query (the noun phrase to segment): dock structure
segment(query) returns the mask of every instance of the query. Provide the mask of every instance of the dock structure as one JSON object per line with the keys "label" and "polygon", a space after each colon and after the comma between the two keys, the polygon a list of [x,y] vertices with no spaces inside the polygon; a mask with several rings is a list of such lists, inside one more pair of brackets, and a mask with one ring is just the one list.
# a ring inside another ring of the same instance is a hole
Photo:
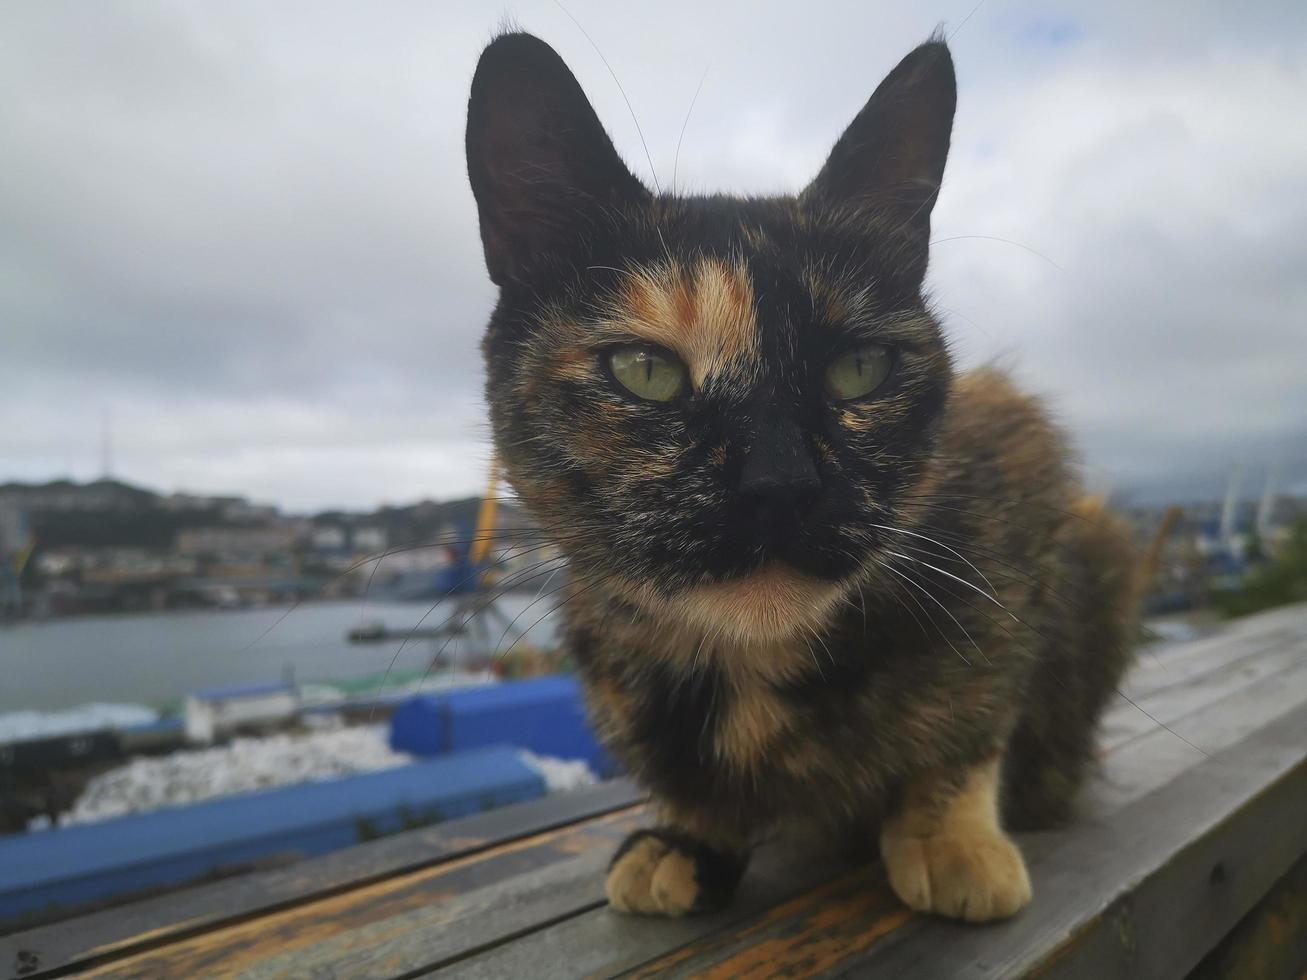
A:
{"label": "dock structure", "polygon": [[1036,892],[1033,904],[1009,922],[977,927],[911,913],[894,898],[877,862],[857,866],[799,859],[779,848],[761,849],[733,905],[721,913],[673,921],[620,917],[605,906],[603,872],[617,842],[649,819],[637,788],[618,780],[375,840],[326,855],[74,917],[0,938],[0,967],[18,977],[479,977],[736,976],[993,977],[1298,978],[1307,965],[1307,605],[1244,619],[1213,636],[1144,653],[1103,722],[1101,766],[1084,793],[1081,817],[1067,829],[1020,836]]}
{"label": "dock structure", "polygon": [[249,727],[266,726],[284,723],[295,716],[299,709],[298,693],[293,685],[288,683],[266,683],[201,690],[188,695],[184,705],[185,732],[188,739],[198,743],[212,742],[216,736]]}

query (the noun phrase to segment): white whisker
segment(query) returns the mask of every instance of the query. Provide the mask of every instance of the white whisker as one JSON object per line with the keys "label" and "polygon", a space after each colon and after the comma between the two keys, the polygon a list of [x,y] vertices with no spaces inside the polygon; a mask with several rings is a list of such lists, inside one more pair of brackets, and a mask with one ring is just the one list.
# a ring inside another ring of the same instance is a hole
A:
{"label": "white whisker", "polygon": [[931,569],[950,578],[971,589],[999,608],[1016,622],[1018,618],[1012,614],[1002,602],[982,589],[964,579],[932,564],[897,552],[887,551],[889,555],[907,560]]}
{"label": "white whisker", "polygon": [[945,549],[972,568],[989,587],[992,593],[997,594],[997,590],[980,569],[960,552],[937,540],[921,533],[891,526],[876,524],[870,524],[870,526],[889,531],[922,539]]}
{"label": "white whisker", "polygon": [[[897,569],[888,564],[883,564],[882,567],[898,575],[922,592],[945,612],[960,630],[986,663],[992,665],[987,656],[971,635],[952,612],[942,602],[920,583],[908,576],[903,570]],[[955,646],[949,641],[954,650],[962,656]],[[964,656],[964,661],[968,662]]]}

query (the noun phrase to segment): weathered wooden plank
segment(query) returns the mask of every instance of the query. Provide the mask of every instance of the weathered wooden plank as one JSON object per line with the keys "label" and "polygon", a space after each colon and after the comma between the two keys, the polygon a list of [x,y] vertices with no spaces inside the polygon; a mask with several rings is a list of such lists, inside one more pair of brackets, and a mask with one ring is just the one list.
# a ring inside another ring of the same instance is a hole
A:
{"label": "weathered wooden plank", "polygon": [[[267,976],[377,976],[407,972],[401,963],[408,948],[401,941],[406,934],[426,922],[442,923],[458,917],[468,904],[466,896],[500,883],[516,889],[537,870],[568,862],[578,854],[593,853],[600,865],[618,841],[637,826],[637,807],[500,845],[496,848],[402,874],[279,911],[204,932],[88,970],[84,976],[210,977]],[[370,957],[395,959],[395,969],[337,971],[332,962],[348,952],[357,943]]]}
{"label": "weathered wooden plank", "polygon": [[203,885],[0,938],[0,970],[22,962],[25,980],[81,964],[101,962],[258,915],[471,854],[517,839],[631,806],[642,796],[629,781],[615,780],[600,785],[384,838],[285,868]]}
{"label": "weathered wooden plank", "polygon": [[[818,888],[842,871],[839,862],[828,857],[815,858],[776,847],[761,850],[730,909],[716,914],[677,920],[653,919],[615,915],[603,905],[602,863],[590,870],[590,900],[567,907],[544,896],[547,908],[571,912],[515,941],[502,941],[477,956],[446,962],[433,962],[430,971],[421,975],[450,975],[465,978],[528,976],[542,980],[555,977],[608,976],[636,967],[691,940],[730,930],[789,908],[788,903],[799,895]],[[825,889],[841,887],[838,881]]]}
{"label": "weathered wooden plank", "polygon": [[519,872],[471,892],[451,895],[437,894],[432,901],[403,913],[345,930],[300,949],[290,949],[233,971],[234,961],[224,961],[224,975],[249,980],[294,980],[309,971],[317,978],[396,977],[427,969],[433,962],[453,962],[517,933],[539,929],[541,908],[556,907],[563,916],[578,908],[594,908],[604,903],[602,872],[617,841],[611,837],[604,846],[581,855]]}
{"label": "weathered wooden plank", "polygon": [[1132,697],[1199,678],[1206,674],[1255,659],[1271,651],[1302,646],[1307,640],[1307,625],[1300,629],[1282,626],[1274,630],[1245,636],[1239,641],[1230,641],[1224,644],[1208,643],[1183,644],[1152,657],[1143,651],[1139,654],[1123,686]]}
{"label": "weathered wooden plank", "polygon": [[1207,670],[1252,656],[1272,648],[1302,643],[1307,637],[1307,622],[1297,623],[1278,622],[1255,630],[1246,630],[1238,635],[1232,635],[1225,630],[1198,640],[1156,648],[1144,647],[1137,652],[1129,680],[1140,693],[1198,675]]}
{"label": "weathered wooden plank", "polygon": [[890,891],[878,865],[867,865],[775,908],[739,927],[713,935],[706,941],[683,947],[627,973],[631,978],[676,977],[698,977],[725,980],[741,977],[810,976],[840,965],[914,918]]}
{"label": "weathered wooden plank", "polygon": [[1169,730],[1155,726],[1144,734],[1115,746],[1109,757],[1091,779],[1084,796],[1084,814],[1091,819],[1106,820],[1119,809],[1173,779],[1179,772],[1203,760],[1199,749],[1212,755],[1233,745],[1307,702],[1307,655],[1301,655],[1298,663],[1236,690],[1224,699],[1209,702],[1192,712],[1168,720]]}
{"label": "weathered wooden plank", "polygon": [[1261,980],[1292,980],[1307,970],[1307,856],[1299,861],[1190,974],[1188,980],[1245,980],[1252,977]]}
{"label": "weathered wooden plank", "polygon": [[1100,746],[1108,749],[1157,727],[1155,719],[1169,725],[1195,710],[1228,697],[1234,692],[1263,678],[1307,661],[1307,640],[1295,641],[1286,640],[1227,663],[1205,669],[1189,676],[1178,675],[1169,678],[1170,683],[1141,691],[1138,685],[1127,682],[1121,690],[1135,703],[1126,702],[1123,695],[1105,712],[1100,731]]}
{"label": "weathered wooden plank", "polygon": [[1301,638],[1307,631],[1307,602],[1260,613],[1219,624],[1215,630],[1195,639],[1174,643],[1146,644],[1141,647],[1139,660],[1145,665],[1164,666],[1190,658],[1206,656],[1214,651],[1223,651],[1233,657],[1238,657],[1245,651],[1269,639],[1293,634]]}
{"label": "weathered wooden plank", "polygon": [[1304,625],[1304,618],[1307,614],[1307,603],[1300,603],[1278,607],[1248,616],[1231,620],[1224,625],[1224,634],[1234,637],[1239,637],[1251,632],[1275,628],[1283,624],[1295,624],[1300,627]]}
{"label": "weathered wooden plank", "polygon": [[1307,849],[1307,706],[1302,706],[1249,738],[1187,770],[1168,785],[1138,801],[1106,823],[1094,823],[1047,836],[1053,846],[1030,870],[1038,899],[1015,920],[978,930],[937,919],[923,919],[908,941],[882,944],[846,970],[848,975],[890,977],[925,976],[1007,978],[1037,975],[1050,978],[1183,977]]}

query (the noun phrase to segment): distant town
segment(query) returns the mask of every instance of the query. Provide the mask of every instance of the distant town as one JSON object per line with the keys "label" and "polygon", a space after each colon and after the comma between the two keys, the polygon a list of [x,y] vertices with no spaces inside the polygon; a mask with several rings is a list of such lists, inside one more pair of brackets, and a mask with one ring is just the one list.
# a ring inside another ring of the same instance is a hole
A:
{"label": "distant town", "polygon": [[1238,496],[1240,479],[1237,470],[1223,499],[1137,507],[1118,501],[1114,509],[1129,521],[1142,557],[1153,565],[1150,593],[1145,598],[1145,613],[1157,614],[1210,609],[1223,615],[1242,615],[1262,607],[1293,600],[1301,585],[1301,554],[1307,529],[1307,498],[1275,493],[1269,479],[1260,496],[1251,500]]}
{"label": "distant town", "polygon": [[[84,483],[61,480],[40,484],[0,483],[0,619],[204,607],[241,607],[274,604],[307,598],[336,598],[368,594],[403,599],[439,598],[449,571],[464,558],[480,505],[479,497],[382,508],[369,513],[326,512],[299,517],[242,497],[183,493],[161,494],[111,478]],[[523,513],[512,505],[501,505],[492,554],[504,560],[498,570],[506,576],[521,565],[521,546],[537,542]],[[534,548],[530,557],[537,561],[546,555]]]}
{"label": "distant town", "polygon": [[[481,502],[479,497],[381,508],[367,513],[332,511],[299,517],[242,497],[181,493],[163,494],[109,478],[83,483],[61,480],[40,484],[0,484],[0,619],[206,607],[246,607],[306,599],[369,595],[407,599],[437,599],[447,587],[448,572],[465,554]],[[1200,608],[1215,594],[1237,588],[1248,571],[1286,545],[1296,523],[1307,518],[1307,499],[1264,491],[1256,500],[1239,499],[1233,487],[1225,499],[1145,507],[1119,506],[1133,526],[1141,556],[1154,548],[1158,569],[1149,606],[1154,613]],[[548,555],[527,545],[539,543],[521,509],[502,504],[493,550],[508,574]]]}

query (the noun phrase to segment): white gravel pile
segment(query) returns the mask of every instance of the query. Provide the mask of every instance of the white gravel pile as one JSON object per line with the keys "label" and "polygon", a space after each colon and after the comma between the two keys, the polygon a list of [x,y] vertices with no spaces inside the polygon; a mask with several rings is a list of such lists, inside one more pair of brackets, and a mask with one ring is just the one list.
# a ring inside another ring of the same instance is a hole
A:
{"label": "white gravel pile", "polygon": [[[303,734],[279,734],[261,738],[240,738],[224,746],[200,750],[187,750],[156,758],[141,757],[91,779],[72,808],[58,817],[59,826],[69,826],[252,791],[387,769],[413,762],[412,756],[389,749],[387,725],[350,726]],[[522,760],[542,774],[550,793],[571,790],[598,782],[584,760],[563,760],[522,752]],[[31,830],[46,829],[45,817],[32,822]]]}
{"label": "white gravel pile", "polygon": [[337,729],[301,735],[279,734],[261,738],[239,738],[222,747],[178,752],[161,758],[137,758],[123,766],[91,779],[71,810],[59,816],[60,826],[93,822],[130,813],[144,812],[166,806],[187,804],[238,793],[393,768],[412,761],[410,754],[393,752],[387,744],[387,728],[384,724]]}
{"label": "white gravel pile", "polygon": [[528,751],[523,751],[520,756],[524,762],[541,774],[550,793],[570,791],[597,783],[598,778],[585,761],[580,759],[569,760],[537,755]]}
{"label": "white gravel pile", "polygon": [[19,741],[151,723],[159,719],[158,712],[138,704],[91,703],[63,711],[47,712],[25,710],[0,714],[0,744]]}

